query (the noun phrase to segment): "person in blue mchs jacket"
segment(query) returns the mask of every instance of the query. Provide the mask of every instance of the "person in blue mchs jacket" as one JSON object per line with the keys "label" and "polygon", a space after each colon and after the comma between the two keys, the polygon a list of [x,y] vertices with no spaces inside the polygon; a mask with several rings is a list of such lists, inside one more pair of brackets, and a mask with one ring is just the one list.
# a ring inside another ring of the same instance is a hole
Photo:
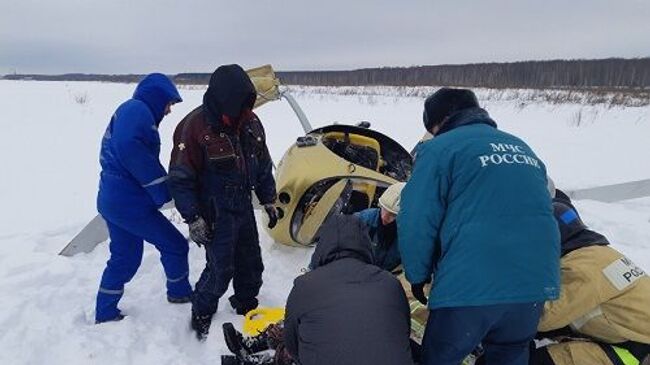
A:
{"label": "person in blue mchs jacket", "polygon": [[425,304],[424,284],[432,280],[432,287],[428,302],[430,312],[423,340],[423,364],[459,364],[480,342],[485,349],[485,364],[513,365],[528,364],[530,342],[534,337],[544,302],[559,297],[559,276],[560,242],[549,193],[545,166],[528,145],[519,138],[499,130],[486,111],[480,108],[474,93],[470,90],[443,88],[430,96],[425,102],[423,119],[427,130],[435,136],[417,148],[413,173],[401,194],[401,208],[397,218],[400,253],[405,274],[415,297]]}
{"label": "person in blue mchs jacket", "polygon": [[132,98],[120,105],[113,115],[102,139],[100,157],[101,171],[97,207],[108,226],[110,238],[110,257],[102,276],[96,303],[96,323],[120,320],[124,318],[117,305],[124,292],[124,285],[131,280],[140,265],[143,253],[143,240],[152,243],[161,254],[161,260],[167,279],[167,300],[172,303],[189,303],[192,290],[188,280],[188,244],[184,236],[157,210],[172,199],[166,185],[167,173],[159,161],[160,143],[158,127],[164,116],[170,113],[172,105],[182,101],[177,89],[168,77],[162,74],[155,73],[147,76],[139,83]]}
{"label": "person in blue mchs jacket", "polygon": [[371,248],[374,265],[391,272],[398,270],[401,261],[398,249],[397,228],[396,218],[399,212],[400,196],[401,191],[406,183],[400,182],[388,187],[383,193],[378,200],[379,207],[373,208],[368,208],[360,211],[354,214],[368,227],[368,233],[371,240]]}

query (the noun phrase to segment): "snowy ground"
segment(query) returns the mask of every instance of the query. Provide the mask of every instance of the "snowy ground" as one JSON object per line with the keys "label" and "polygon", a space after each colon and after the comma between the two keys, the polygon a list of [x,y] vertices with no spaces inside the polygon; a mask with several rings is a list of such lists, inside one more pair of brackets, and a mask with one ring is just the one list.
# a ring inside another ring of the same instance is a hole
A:
{"label": "snowy ground", "polygon": [[[94,297],[108,253],[106,244],[91,253],[70,258],[57,256],[58,251],[94,216],[98,168],[97,155],[101,135],[115,107],[132,93],[134,85],[86,83],[0,81],[0,145],[2,149],[0,191],[3,207],[0,225],[0,364],[126,363],[149,364],[215,364],[226,350],[220,334],[220,324],[224,321],[241,321],[224,302],[218,310],[211,337],[204,344],[196,343],[189,330],[189,305],[166,304],[164,293],[164,276],[155,250],[147,246],[141,269],[128,287],[120,307],[129,315],[123,322],[93,326]],[[500,99],[486,91],[479,93],[487,108],[502,128],[526,139],[547,164],[550,173],[560,188],[577,188],[650,178],[650,149],[646,146],[650,131],[650,107],[618,107],[526,102],[511,98]],[[299,88],[296,97],[315,127],[333,122],[350,123],[366,120],[410,149],[422,134],[421,116],[422,98],[401,96],[387,90],[386,95],[340,95]],[[583,200],[576,203],[588,224],[607,235],[616,247],[627,254],[643,268],[650,269],[650,198],[611,204]],[[306,263],[310,250],[274,245],[260,228],[266,270],[260,300],[265,306],[282,306],[292,281]],[[286,102],[276,102],[260,108],[259,113],[266,126],[271,151],[276,161],[302,131]],[[184,115],[201,102],[202,89],[181,89],[185,102],[177,106],[161,125],[163,164],[168,162],[173,128]],[[196,280],[204,264],[201,250],[191,245],[191,282]]]}

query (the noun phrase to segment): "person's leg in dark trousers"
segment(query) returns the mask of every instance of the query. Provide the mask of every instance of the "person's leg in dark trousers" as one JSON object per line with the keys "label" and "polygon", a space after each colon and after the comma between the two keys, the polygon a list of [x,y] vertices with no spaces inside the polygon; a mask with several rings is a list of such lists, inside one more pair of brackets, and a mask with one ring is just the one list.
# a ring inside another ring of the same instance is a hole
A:
{"label": "person's leg in dark trousers", "polygon": [[421,345],[416,342],[412,339],[409,340],[409,341],[412,359],[416,364],[420,364],[421,363],[422,355],[422,349]]}
{"label": "person's leg in dark trousers", "polygon": [[478,345],[492,324],[492,313],[486,313],[490,310],[483,307],[460,307],[458,308],[442,308],[431,310],[428,319],[422,343],[422,365],[459,365]]}
{"label": "person's leg in dark trousers", "polygon": [[498,364],[509,365],[525,365],[529,364],[530,344],[536,333],[543,306],[541,303],[525,303],[519,304],[504,305],[504,310],[499,321],[494,324],[482,341],[485,352],[486,365],[494,365]]}
{"label": "person's leg in dark trousers", "polygon": [[241,225],[239,229],[239,238],[235,247],[234,272],[233,286],[234,288],[234,296],[230,298],[231,303],[235,309],[240,308],[245,311],[255,308],[258,302],[256,298],[262,285],[262,274],[264,269],[259,242],[259,238],[254,213],[252,210],[243,214],[241,218]]}
{"label": "person's leg in dark trousers", "polygon": [[105,218],[109,230],[110,240],[109,248],[111,255],[102,276],[96,302],[96,313],[95,318],[97,322],[108,321],[117,318],[120,314],[117,305],[123,294],[124,290],[124,285],[131,280],[137,271],[141,262],[143,250],[143,243],[142,239],[121,228]]}
{"label": "person's leg in dark trousers", "polygon": [[423,357],[422,364],[448,365],[458,365],[482,342],[485,350],[485,365],[526,365],[528,361],[528,345],[534,336],[541,312],[541,305],[532,303],[526,304],[510,304],[472,307],[445,308],[435,309],[430,312],[423,340]]}
{"label": "person's leg in dark trousers", "polygon": [[195,286],[195,290],[192,299],[192,311],[199,315],[212,315],[216,312],[219,300],[226,291],[231,280],[234,274],[234,266],[235,244],[238,238],[238,228],[237,217],[230,212],[224,211],[219,214],[215,226],[214,237],[210,243],[204,246],[206,250],[206,266]]}
{"label": "person's leg in dark trousers", "polygon": [[544,347],[537,349],[531,347],[531,352],[529,361],[529,365],[555,365],[555,363],[552,359],[546,347]]}

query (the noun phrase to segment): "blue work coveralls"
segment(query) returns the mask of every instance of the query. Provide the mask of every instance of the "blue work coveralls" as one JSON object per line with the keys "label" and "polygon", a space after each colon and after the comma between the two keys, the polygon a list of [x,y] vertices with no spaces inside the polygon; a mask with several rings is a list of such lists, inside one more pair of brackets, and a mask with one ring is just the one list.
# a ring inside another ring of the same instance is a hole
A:
{"label": "blue work coveralls", "polygon": [[188,278],[188,243],[181,233],[157,210],[165,203],[171,200],[167,185],[167,173],[159,161],[160,141],[158,126],[164,116],[167,105],[182,100],[175,86],[164,74],[150,74],[139,83],[132,98],[121,104],[115,112],[106,130],[101,144],[100,161],[102,168],[97,202],[98,210],[107,223],[110,237],[110,257],[102,276],[96,304],[96,321],[101,322],[115,319],[121,315],[117,305],[124,292],[124,285],[132,279],[140,265],[143,253],[143,240],[152,243],[160,253],[167,281],[167,295],[171,298],[188,297],[192,291]]}

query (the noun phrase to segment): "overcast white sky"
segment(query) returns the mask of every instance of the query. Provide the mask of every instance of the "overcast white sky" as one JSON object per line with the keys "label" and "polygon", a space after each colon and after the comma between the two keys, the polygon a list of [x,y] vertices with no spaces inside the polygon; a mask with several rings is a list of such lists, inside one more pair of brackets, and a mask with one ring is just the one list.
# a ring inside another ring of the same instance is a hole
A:
{"label": "overcast white sky", "polygon": [[650,0],[427,0],[256,0],[41,0],[0,0],[0,73],[86,73],[209,72],[222,63],[239,63],[247,68],[271,62],[277,70],[347,69],[383,66],[405,66],[429,64],[449,64],[567,58],[650,57]]}

